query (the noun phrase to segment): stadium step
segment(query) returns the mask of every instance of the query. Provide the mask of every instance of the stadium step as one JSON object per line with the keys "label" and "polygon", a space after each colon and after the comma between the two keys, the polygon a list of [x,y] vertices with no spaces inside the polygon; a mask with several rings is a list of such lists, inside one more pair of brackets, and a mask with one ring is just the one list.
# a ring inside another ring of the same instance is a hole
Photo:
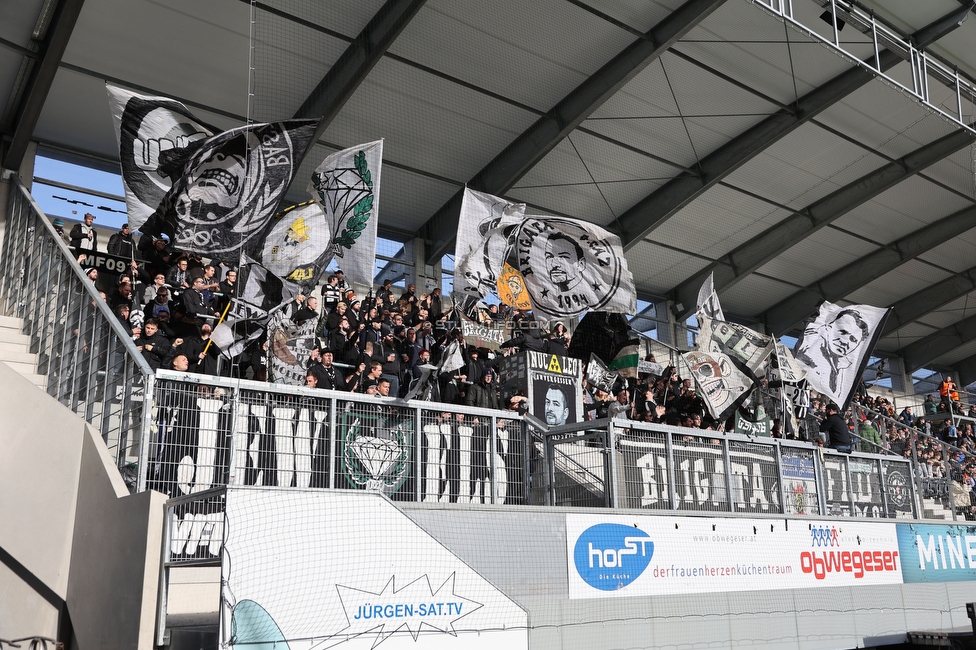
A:
{"label": "stadium step", "polygon": [[17,372],[42,389],[46,387],[46,377],[37,374],[37,355],[29,351],[30,338],[22,333],[23,324],[20,318],[8,316],[0,316],[0,360]]}

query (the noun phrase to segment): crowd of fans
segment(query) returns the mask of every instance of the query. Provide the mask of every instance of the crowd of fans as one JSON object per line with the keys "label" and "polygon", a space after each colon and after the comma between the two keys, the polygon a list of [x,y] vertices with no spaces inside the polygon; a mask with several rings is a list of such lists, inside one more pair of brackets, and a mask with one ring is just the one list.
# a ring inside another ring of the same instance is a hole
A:
{"label": "crowd of fans", "polygon": [[[317,295],[300,296],[289,309],[293,322],[315,320],[318,345],[312,352],[305,379],[308,387],[403,398],[414,383],[437,367],[455,340],[461,354],[460,367],[434,374],[426,398],[448,403],[526,412],[525,394],[501,392],[497,382],[500,359],[523,348],[565,355],[572,338],[563,322],[541,330],[530,315],[503,305],[480,305],[478,316],[483,324],[506,322],[512,337],[497,350],[468,346],[439,288],[418,295],[413,284],[398,292],[388,278],[378,290],[360,298],[338,270],[327,276]],[[99,278],[96,269],[87,272],[150,367],[265,380],[266,334],[232,360],[219,360],[220,350],[210,343],[211,333],[223,310],[238,293],[237,270],[233,264],[172,250],[167,239],[144,236],[136,242],[126,224],[108,240],[108,253],[132,259],[127,273]],[[962,407],[956,385],[947,376],[937,395],[929,395],[915,413],[911,407],[897,412],[892,402],[859,389],[846,413],[814,393],[799,426],[784,426],[784,417],[774,418],[770,436],[798,440],[843,451],[856,450],[917,458],[919,475],[928,479],[953,479],[969,488],[976,504],[976,440],[972,423],[958,424],[949,414],[976,419],[976,406]],[[734,416],[721,423],[712,418],[692,379],[682,377],[673,363],[661,366],[651,354],[644,359],[658,372],[643,372],[632,378],[618,378],[614,386],[590,387],[582,377],[585,419],[622,418],[711,431],[732,430]],[[98,246],[91,216],[87,216],[66,235],[61,222],[55,222],[56,229],[81,260]],[[764,393],[766,411],[782,416],[783,410],[772,392]]]}

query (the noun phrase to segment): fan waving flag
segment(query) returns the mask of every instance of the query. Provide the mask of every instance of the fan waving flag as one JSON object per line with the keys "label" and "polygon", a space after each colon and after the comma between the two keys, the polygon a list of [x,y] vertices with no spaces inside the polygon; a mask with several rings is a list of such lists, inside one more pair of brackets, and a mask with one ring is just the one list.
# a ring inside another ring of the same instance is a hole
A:
{"label": "fan waving flag", "polygon": [[226,358],[232,358],[242,352],[249,343],[259,338],[267,325],[269,316],[293,301],[300,294],[300,287],[294,283],[283,281],[263,266],[245,257],[245,262],[240,271],[239,283],[242,288],[239,296],[231,301],[230,307],[224,320],[214,328],[211,337]]}
{"label": "fan waving flag", "polygon": [[141,229],[149,235],[168,234],[177,249],[210,256],[223,255],[237,251],[253,236],[262,232],[277,209],[308,147],[318,120],[292,120],[283,122],[248,125],[229,130],[201,141],[189,159],[172,171],[173,185]]}
{"label": "fan waving flag", "polygon": [[195,118],[183,103],[164,97],[142,95],[106,83],[119,148],[121,172],[124,186],[129,224],[133,231],[139,230],[158,207],[172,186],[171,173],[198,148],[201,142],[214,135],[218,130]]}
{"label": "fan waving flag", "polygon": [[824,300],[820,306],[816,317],[807,324],[794,350],[796,361],[807,373],[807,380],[812,388],[827,396],[843,410],[847,407],[883,327],[884,322],[890,310],[866,305],[852,305],[844,308]]}
{"label": "fan waving flag", "polygon": [[367,287],[372,287],[375,271],[376,232],[380,185],[383,141],[379,140],[342,150],[329,156],[316,168],[308,188],[313,197],[323,208],[331,240],[319,262],[325,260],[326,266],[333,257],[341,258],[344,275],[349,282]]}
{"label": "fan waving flag", "polygon": [[752,380],[738,369],[728,356],[720,352],[707,352],[693,351],[682,354],[682,358],[689,367],[691,375],[698,387],[698,392],[704,401],[712,417],[720,422],[729,417],[742,402],[748,397],[753,384]]}

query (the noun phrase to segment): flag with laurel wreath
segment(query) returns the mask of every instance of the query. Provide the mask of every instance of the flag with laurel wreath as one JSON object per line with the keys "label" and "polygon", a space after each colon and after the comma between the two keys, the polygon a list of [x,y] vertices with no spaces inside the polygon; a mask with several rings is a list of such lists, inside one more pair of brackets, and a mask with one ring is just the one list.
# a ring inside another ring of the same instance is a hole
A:
{"label": "flag with laurel wreath", "polygon": [[372,287],[375,270],[376,233],[381,171],[383,139],[339,151],[329,156],[316,168],[308,188],[314,199],[324,210],[331,240],[321,258],[326,264],[334,258],[342,259],[341,266],[348,282],[363,287]]}

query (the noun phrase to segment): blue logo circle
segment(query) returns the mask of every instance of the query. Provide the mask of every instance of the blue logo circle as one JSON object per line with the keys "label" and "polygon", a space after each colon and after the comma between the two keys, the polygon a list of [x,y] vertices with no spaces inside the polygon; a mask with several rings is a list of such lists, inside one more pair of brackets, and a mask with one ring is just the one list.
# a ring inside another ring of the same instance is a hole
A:
{"label": "blue logo circle", "polygon": [[593,525],[579,536],[574,549],[574,561],[578,573],[585,582],[594,588],[605,591],[612,591],[624,588],[639,577],[648,566],[654,551],[654,544],[647,533],[641,529],[620,524],[606,524]]}

